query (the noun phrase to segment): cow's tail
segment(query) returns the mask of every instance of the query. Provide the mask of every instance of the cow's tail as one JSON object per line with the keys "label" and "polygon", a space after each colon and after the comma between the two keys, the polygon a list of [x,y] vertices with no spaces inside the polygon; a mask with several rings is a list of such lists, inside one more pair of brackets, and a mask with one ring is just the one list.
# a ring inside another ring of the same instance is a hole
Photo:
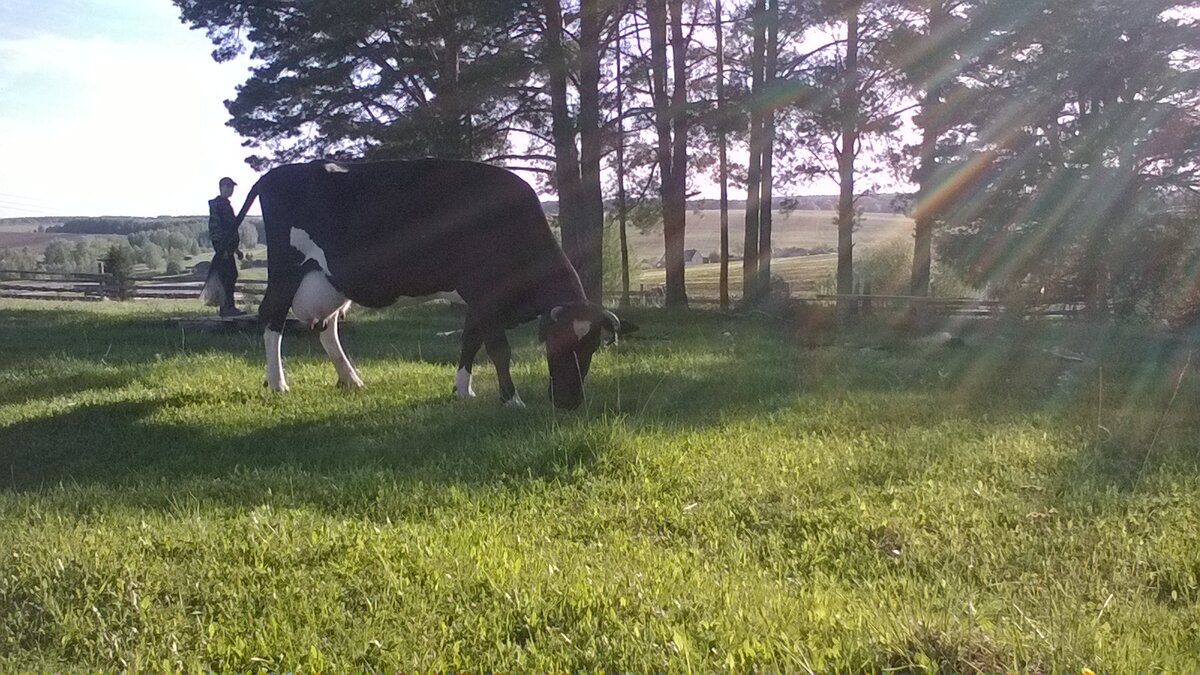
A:
{"label": "cow's tail", "polygon": [[257,198],[259,193],[261,179],[252,186],[240,211],[236,216],[235,227],[240,227],[247,213]]}

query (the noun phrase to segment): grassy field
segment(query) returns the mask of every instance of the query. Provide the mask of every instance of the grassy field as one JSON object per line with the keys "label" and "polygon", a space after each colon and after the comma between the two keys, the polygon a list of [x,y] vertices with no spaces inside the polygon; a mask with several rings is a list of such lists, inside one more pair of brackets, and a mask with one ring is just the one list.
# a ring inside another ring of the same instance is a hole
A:
{"label": "grassy field", "polygon": [[[772,261],[772,275],[787,280],[792,294],[809,294],[832,291],[824,286],[830,284],[836,271],[837,254],[820,254],[800,257],[776,259]],[[720,295],[720,263],[688,266],[685,271],[685,281],[689,297],[716,301]],[[631,282],[631,288],[636,291],[641,283],[648,290],[665,284],[665,269],[647,269],[641,271],[640,281]],[[742,269],[740,261],[731,261],[729,269],[730,294],[736,300],[742,294]]]}
{"label": "grassy field", "polygon": [[[774,248],[837,246],[837,233],[833,212],[817,211],[776,212],[773,221],[772,244]],[[855,232],[855,242],[866,247],[904,237],[911,240],[913,221],[904,215],[864,213]],[[688,210],[684,247],[697,250],[706,256],[719,250],[720,236],[719,210]],[[648,233],[631,232],[630,242],[633,260],[662,256],[663,236],[660,230]],[[740,253],[743,247],[744,211],[730,211],[730,247],[732,252]]]}
{"label": "grassy field", "polygon": [[[0,300],[0,670],[444,670],[1007,670],[1200,670],[1200,474],[1196,449],[1200,386],[1188,360],[1194,341],[1055,327],[959,327],[965,345],[944,348],[857,331],[832,342],[813,331],[704,313],[634,313],[642,332],[596,359],[585,410],[556,413],[545,400],[545,370],[528,326],[514,334],[514,376],[530,407],[522,412],[499,408],[491,366],[477,367],[477,401],[450,401],[456,338],[438,336],[461,322],[450,307],[352,313],[344,340],[369,386],[364,392],[341,392],[313,335],[285,340],[292,393],[278,397],[262,390],[261,339],[255,334],[195,332],[164,320],[199,308],[157,303],[79,305]],[[1082,353],[1082,362],[1050,354],[1048,348]]]}
{"label": "grassy field", "polygon": [[[837,235],[832,212],[794,211],[776,214],[772,241],[774,249],[795,248],[837,247]],[[836,253],[773,259],[771,273],[788,281],[792,293],[809,294],[828,290],[823,287],[831,281],[836,270]],[[911,242],[913,222],[910,218],[900,215],[865,213],[855,235],[856,255],[861,255],[872,248],[898,241]],[[697,249],[704,255],[719,250],[719,211],[711,210],[689,211],[685,247]],[[719,263],[688,266],[685,276],[689,296],[712,300],[719,298]],[[646,234],[637,233],[630,237],[631,259],[635,261],[662,256],[662,235],[660,231]],[[634,273],[630,284],[635,291],[642,284],[648,289],[665,284],[665,270],[660,269],[642,269]],[[742,249],[743,213],[735,211],[730,214],[731,251],[738,252]],[[730,263],[730,292],[736,298],[741,296],[741,261],[735,260]]]}

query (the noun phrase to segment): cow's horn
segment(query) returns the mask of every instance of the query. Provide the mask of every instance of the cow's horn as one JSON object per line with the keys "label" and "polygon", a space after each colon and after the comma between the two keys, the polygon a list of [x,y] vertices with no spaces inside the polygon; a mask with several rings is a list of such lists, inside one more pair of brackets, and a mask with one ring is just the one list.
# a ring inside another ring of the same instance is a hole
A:
{"label": "cow's horn", "polygon": [[612,312],[608,310],[602,310],[602,314],[605,322],[605,324],[614,335],[619,333],[621,324],[619,318]]}

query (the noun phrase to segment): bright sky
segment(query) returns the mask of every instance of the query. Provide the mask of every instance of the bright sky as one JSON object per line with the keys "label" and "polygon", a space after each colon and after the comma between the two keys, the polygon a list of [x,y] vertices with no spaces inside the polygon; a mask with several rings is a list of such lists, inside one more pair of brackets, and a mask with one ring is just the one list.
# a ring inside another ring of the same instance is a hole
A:
{"label": "bright sky", "polygon": [[247,61],[219,64],[210,57],[212,46],[202,33],[186,28],[170,0],[0,0],[0,218],[57,215],[186,215],[207,213],[206,201],[216,195],[218,178],[229,174],[241,185],[233,200],[237,205],[257,176],[242,160],[247,154],[235,132],[225,125],[228,116],[223,104],[246,77]]}

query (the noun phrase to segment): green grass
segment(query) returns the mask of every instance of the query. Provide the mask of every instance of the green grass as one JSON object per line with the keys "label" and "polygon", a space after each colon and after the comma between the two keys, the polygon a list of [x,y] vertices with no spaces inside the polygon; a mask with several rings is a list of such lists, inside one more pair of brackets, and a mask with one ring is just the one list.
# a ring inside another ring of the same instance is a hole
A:
{"label": "green grass", "polygon": [[[449,400],[457,342],[435,334],[458,327],[460,316],[444,306],[353,314],[343,339],[369,386],[364,392],[341,392],[315,338],[301,334],[284,340],[292,393],[272,396],[262,389],[261,339],[255,334],[185,332],[162,318],[194,310],[162,303],[78,305],[7,301],[0,311],[0,669],[264,670],[268,669],[739,670],[1196,670],[1200,665],[1200,473],[1196,455],[1198,384],[1191,369],[1179,380],[1191,341],[1059,328],[970,329],[964,347],[935,348],[863,331],[831,341],[787,326],[705,314],[634,313],[642,334],[597,357],[584,411],[554,412],[545,398],[545,370],[529,327],[514,332],[514,377],[530,408],[515,412],[499,407],[491,366],[478,366],[475,402]],[[1055,345],[1087,353],[1084,363],[1059,359],[1043,351]]]}

